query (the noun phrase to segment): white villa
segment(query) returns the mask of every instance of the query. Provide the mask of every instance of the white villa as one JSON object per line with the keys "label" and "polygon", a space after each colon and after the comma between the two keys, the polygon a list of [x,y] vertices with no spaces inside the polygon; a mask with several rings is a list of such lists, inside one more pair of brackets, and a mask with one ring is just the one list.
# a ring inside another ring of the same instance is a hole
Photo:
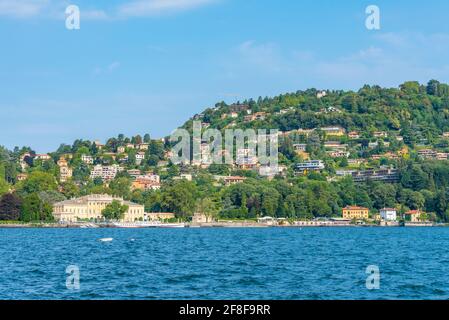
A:
{"label": "white villa", "polygon": [[397,213],[396,209],[390,208],[384,208],[380,210],[380,214],[382,219],[386,221],[396,221],[397,217]]}
{"label": "white villa", "polygon": [[86,196],[56,203],[53,206],[53,215],[55,220],[63,222],[75,222],[79,220],[102,219],[102,211],[107,205],[112,203],[113,199],[119,201],[122,205],[126,205],[129,207],[124,217],[123,222],[132,222],[140,220],[144,220],[145,214],[143,205],[141,205],[123,200],[122,198],[114,197],[104,194],[95,194]]}

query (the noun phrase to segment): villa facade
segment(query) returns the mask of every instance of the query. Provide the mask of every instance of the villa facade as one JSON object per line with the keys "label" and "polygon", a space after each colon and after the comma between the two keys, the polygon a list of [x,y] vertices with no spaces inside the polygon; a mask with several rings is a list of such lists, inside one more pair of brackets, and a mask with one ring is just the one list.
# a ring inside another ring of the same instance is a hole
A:
{"label": "villa facade", "polygon": [[342,214],[343,218],[352,220],[355,219],[359,220],[364,219],[368,219],[369,217],[369,209],[364,207],[354,206],[348,206],[344,208],[343,207]]}
{"label": "villa facade", "polygon": [[144,220],[145,214],[143,205],[125,201],[121,198],[104,195],[95,194],[56,203],[53,206],[53,215],[56,221],[71,222],[75,222],[79,220],[100,220],[103,218],[102,213],[106,206],[112,203],[113,199],[119,201],[122,205],[126,205],[129,207],[124,216],[123,222],[132,222],[140,220]]}

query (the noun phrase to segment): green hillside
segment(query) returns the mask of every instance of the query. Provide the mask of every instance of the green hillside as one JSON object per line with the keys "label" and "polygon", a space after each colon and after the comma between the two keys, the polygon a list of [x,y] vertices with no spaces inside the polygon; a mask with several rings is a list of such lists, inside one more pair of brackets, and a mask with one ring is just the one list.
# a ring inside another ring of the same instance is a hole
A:
{"label": "green hillside", "polygon": [[[244,219],[266,216],[286,217],[292,219],[310,219],[316,217],[339,217],[344,206],[355,205],[368,207],[373,217],[383,207],[395,207],[401,214],[411,209],[426,212],[429,220],[449,222],[449,86],[433,80],[425,85],[414,82],[406,82],[398,88],[383,88],[376,86],[366,86],[355,92],[311,89],[270,98],[242,101],[228,105],[222,102],[189,119],[182,127],[191,131],[193,120],[202,121],[203,128],[228,129],[277,129],[281,132],[279,142],[280,171],[268,177],[260,174],[261,166],[217,165],[173,165],[169,159],[171,145],[167,139],[155,140],[148,135],[129,137],[120,135],[103,143],[79,140],[70,145],[63,145],[46,159],[29,148],[0,149],[0,195],[4,195],[0,201],[0,220],[52,220],[51,206],[54,202],[93,193],[109,193],[144,205],[148,212],[175,212],[179,218],[186,219],[198,210],[221,218]],[[149,174],[160,176],[160,184],[151,189],[140,189],[135,186],[136,176]],[[115,166],[120,169],[111,180],[91,175],[96,166]],[[313,159],[321,162],[323,168],[313,169],[308,167]],[[230,176],[239,177],[237,184],[225,179]],[[62,170],[72,171],[65,177]]]}

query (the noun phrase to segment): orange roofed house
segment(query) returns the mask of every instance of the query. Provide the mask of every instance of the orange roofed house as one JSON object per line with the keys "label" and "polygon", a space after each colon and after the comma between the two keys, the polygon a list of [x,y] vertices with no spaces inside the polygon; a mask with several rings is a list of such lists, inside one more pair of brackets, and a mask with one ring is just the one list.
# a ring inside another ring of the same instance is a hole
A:
{"label": "orange roofed house", "polygon": [[160,184],[160,179],[158,175],[147,175],[145,176],[137,176],[135,180],[132,184],[132,189],[134,190],[138,189],[147,191],[148,190],[156,190],[160,189],[161,185]]}
{"label": "orange roofed house", "polygon": [[344,208],[343,208],[342,212],[343,214],[343,218],[348,219],[368,219],[369,217],[369,209],[364,207],[354,206],[348,206]]}
{"label": "orange roofed house", "polygon": [[425,222],[426,220],[426,214],[419,210],[411,210],[406,212],[405,213],[405,220],[408,222],[413,222],[411,223],[418,222]]}

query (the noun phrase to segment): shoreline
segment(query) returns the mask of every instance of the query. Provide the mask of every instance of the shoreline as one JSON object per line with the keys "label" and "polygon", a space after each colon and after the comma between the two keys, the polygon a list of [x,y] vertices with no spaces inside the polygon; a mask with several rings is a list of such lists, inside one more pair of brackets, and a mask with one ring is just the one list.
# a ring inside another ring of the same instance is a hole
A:
{"label": "shoreline", "polygon": [[[194,228],[192,229],[203,228],[248,228],[252,229],[257,228],[327,228],[342,228],[346,227],[357,228],[397,228],[404,227],[408,228],[439,227],[448,227],[448,224],[437,224],[431,223],[402,225],[398,224],[392,225],[367,225],[345,224],[330,224],[326,223],[318,224],[277,225],[273,225],[258,223],[234,223],[210,223],[196,224],[186,223],[181,228]],[[119,226],[111,224],[100,224],[84,223],[71,224],[49,223],[38,224],[38,223],[10,223],[6,224],[0,224],[0,229],[38,229],[42,228],[47,229],[124,229],[163,229],[180,228],[180,224],[169,224],[145,226]]]}

